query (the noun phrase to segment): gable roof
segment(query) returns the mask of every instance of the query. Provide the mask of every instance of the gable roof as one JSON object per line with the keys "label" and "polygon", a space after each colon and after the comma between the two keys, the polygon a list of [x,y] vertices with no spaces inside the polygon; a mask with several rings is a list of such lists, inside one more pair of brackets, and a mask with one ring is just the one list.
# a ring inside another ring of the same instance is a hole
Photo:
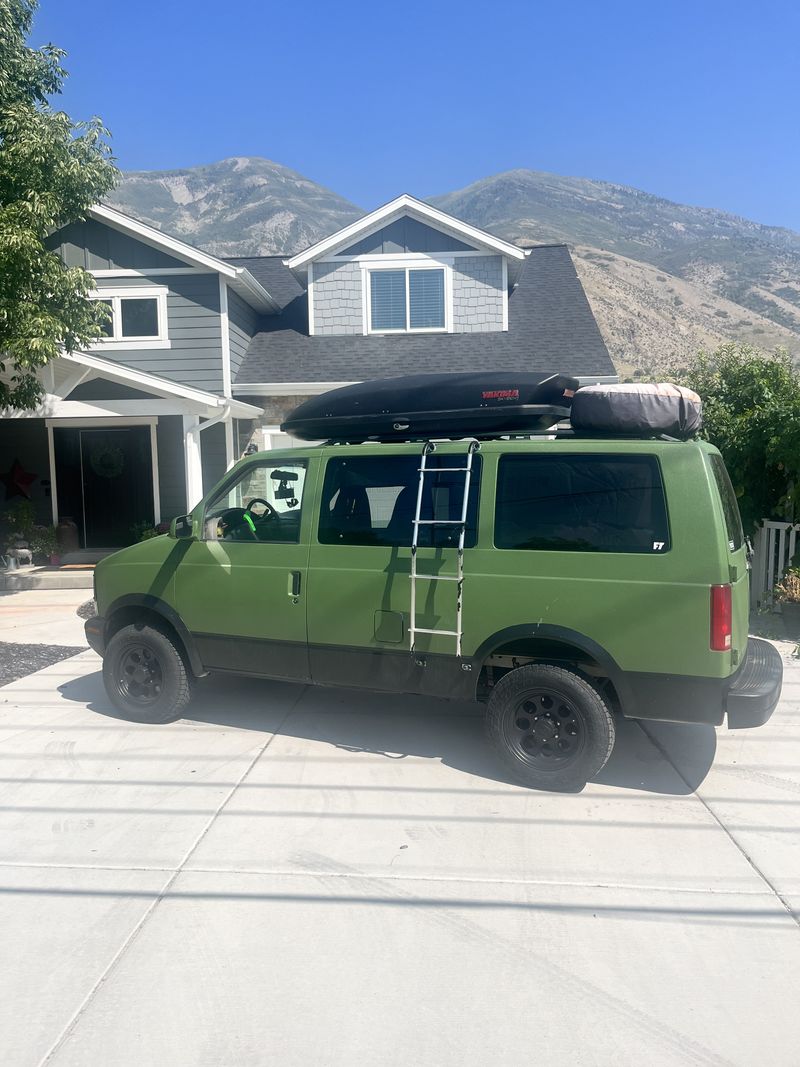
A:
{"label": "gable roof", "polygon": [[502,255],[515,262],[525,260],[525,252],[517,246],[462,221],[407,194],[403,194],[285,261],[291,271],[304,275],[309,263],[323,256],[335,254],[337,249],[346,248],[360,238],[405,214],[412,216],[443,230],[470,244],[476,245]]}
{"label": "gable roof", "polygon": [[519,282],[510,294],[508,331],[476,333],[308,336],[307,292],[280,257],[238,258],[230,262],[245,266],[275,294],[280,294],[281,315],[263,318],[242,362],[232,391],[238,395],[258,393],[263,386],[284,383],[340,383],[426,371],[462,371],[489,368],[550,372],[557,370],[583,377],[616,375],[614,368],[566,245],[534,247],[524,259]]}
{"label": "gable roof", "polygon": [[235,266],[230,262],[207,253],[104,204],[91,206],[87,213],[89,217],[112,227],[173,256],[193,267],[198,267],[218,273],[227,279],[229,285],[251,306],[263,314],[276,313],[279,307],[270,294],[250,273],[246,268]]}

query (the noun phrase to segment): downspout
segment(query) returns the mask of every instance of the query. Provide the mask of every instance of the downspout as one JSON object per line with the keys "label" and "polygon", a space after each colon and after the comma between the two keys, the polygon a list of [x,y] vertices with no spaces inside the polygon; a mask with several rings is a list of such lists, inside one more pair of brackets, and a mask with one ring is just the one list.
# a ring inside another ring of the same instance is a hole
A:
{"label": "downspout", "polygon": [[[214,425],[225,421],[230,418],[232,414],[230,400],[224,404],[221,412],[216,416],[196,426],[186,429],[185,433],[186,437],[191,438],[198,457],[199,468],[197,472],[198,479],[202,482],[202,452],[200,440],[200,433]],[[190,480],[187,472],[187,509],[189,505],[190,494],[194,497],[199,489],[200,496],[196,500],[202,499],[202,483],[196,486],[189,486]]]}

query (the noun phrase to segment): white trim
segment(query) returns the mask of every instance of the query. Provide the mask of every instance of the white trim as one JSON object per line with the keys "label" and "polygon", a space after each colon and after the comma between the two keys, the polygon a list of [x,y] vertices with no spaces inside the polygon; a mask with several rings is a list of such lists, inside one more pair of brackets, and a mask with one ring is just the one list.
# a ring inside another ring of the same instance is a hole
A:
{"label": "white trim", "polygon": [[152,477],[154,517],[154,526],[157,526],[161,521],[160,504],[160,489],[158,465],[157,431],[156,428],[157,420],[150,423],[150,434]]}
{"label": "white trim", "polygon": [[[415,259],[411,262],[383,257],[378,265],[372,263],[362,265],[362,300],[365,304],[365,334],[376,335],[420,334],[436,334],[451,333],[453,329],[453,304],[452,265],[441,259],[428,258],[424,260]],[[405,297],[406,327],[402,329],[373,329],[371,318],[371,284],[369,278],[373,273],[399,270],[405,271]],[[444,327],[411,327],[410,322],[411,311],[410,304],[410,270],[439,270],[443,272]]]}
{"label": "white trim", "polygon": [[314,288],[313,263],[309,263],[307,287],[308,326],[309,336],[314,336],[315,332],[314,323]]}
{"label": "white trim", "polygon": [[205,267],[231,278],[236,276],[237,268],[217,258],[199,250],[161,231],[106,205],[101,204],[89,208],[87,214],[96,221],[100,221],[138,238],[149,245],[168,252],[192,265]]}
{"label": "white trim", "polygon": [[56,476],[56,468],[54,448],[54,444],[53,425],[48,422],[46,426],[48,441],[49,464],[51,489],[51,501],[53,525],[56,527],[59,521]]}
{"label": "white trim", "polygon": [[53,416],[45,419],[46,426],[50,428],[68,425],[76,427],[93,428],[107,428],[139,426],[150,426],[158,423],[158,416],[152,415],[132,417],[123,417],[111,415],[107,417],[84,417],[78,416],[73,418]]}
{"label": "white trim", "polygon": [[47,390],[60,398],[65,399],[85,380],[93,374],[87,367],[79,367],[71,374],[59,385],[57,390]]}
{"label": "white trim", "polygon": [[227,281],[220,275],[219,280],[220,314],[223,393],[225,397],[231,397],[231,364],[230,331]]}
{"label": "white trim", "polygon": [[508,331],[508,265],[507,260],[503,257],[502,262],[502,331]]}
{"label": "white trim", "polygon": [[186,499],[186,512],[190,512],[203,497],[202,474],[202,460],[199,433],[200,420],[198,415],[185,415],[182,422],[184,443],[184,460]]}
{"label": "white trim", "polygon": [[413,252],[372,253],[350,256],[332,254],[321,258],[316,262],[339,264],[350,262],[369,263],[395,259],[408,261],[415,260],[426,260],[435,259],[442,262],[452,261],[456,258],[467,258],[486,257],[487,251],[478,249],[473,251],[451,251],[435,253]]}
{"label": "white trim", "polygon": [[[91,350],[101,350],[105,348],[112,350],[169,348],[167,302],[168,288],[164,286],[149,285],[138,287],[106,287],[101,284],[89,294],[89,299],[110,302],[112,309],[112,322],[113,336],[99,339],[91,345]],[[156,300],[158,335],[127,336],[122,333],[122,300]]]}
{"label": "white trim", "polygon": [[224,422],[225,438],[226,460],[226,474],[238,460],[235,453],[234,436],[233,419],[229,418]]}
{"label": "white trim", "polygon": [[516,260],[524,260],[525,252],[518,247],[453,217],[407,194],[403,194],[360,219],[285,261],[290,270],[302,269],[307,263],[348,243],[387,222],[394,216],[400,217],[405,214],[417,216],[464,237],[467,241],[491,248],[504,255]]}
{"label": "white trim", "polygon": [[207,268],[184,266],[186,267],[149,268],[140,270],[123,268],[109,269],[91,269],[87,272],[97,279],[130,278],[138,277],[143,278],[165,275],[169,276],[200,275],[217,273]]}
{"label": "white trim", "polygon": [[331,390],[349,385],[357,384],[353,381],[318,382],[238,383],[233,385],[234,393],[249,395],[261,394],[275,396],[312,395],[317,395]]}
{"label": "white trim", "polygon": [[[165,399],[153,398],[132,400],[128,399],[79,401],[61,400],[54,397],[46,397],[43,403],[36,409],[34,417],[39,417],[64,419],[89,417],[106,418],[119,418],[193,414],[198,413],[198,406],[176,399]],[[214,414],[217,409],[206,409],[201,414]]]}
{"label": "white trim", "polygon": [[[203,268],[207,271],[216,272],[230,279],[233,287],[256,309],[269,313],[279,313],[279,305],[246,268],[234,266],[221,259],[210,255],[106,205],[96,205],[88,209],[87,216],[135,237],[152,247],[166,252],[192,266]],[[177,268],[164,268],[181,274],[186,272]]]}

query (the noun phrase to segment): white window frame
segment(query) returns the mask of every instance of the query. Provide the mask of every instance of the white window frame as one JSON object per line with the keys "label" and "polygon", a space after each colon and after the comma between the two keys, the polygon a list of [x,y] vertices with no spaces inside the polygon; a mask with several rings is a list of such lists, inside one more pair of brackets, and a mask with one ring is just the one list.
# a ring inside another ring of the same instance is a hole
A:
{"label": "white window frame", "polygon": [[[362,302],[364,310],[364,334],[449,333],[453,331],[452,264],[441,260],[395,259],[382,255],[378,262],[372,261],[362,264]],[[405,270],[406,324],[405,329],[372,329],[371,287],[370,278],[372,273],[388,270],[392,271]],[[444,327],[411,327],[410,323],[409,270],[442,270],[444,275]]]}
{"label": "white window frame", "polygon": [[[90,294],[90,299],[110,302],[112,309],[112,336],[102,338],[91,346],[92,350],[161,349],[171,348],[168,332],[167,301],[168,286],[148,286],[114,287],[99,287]],[[121,303],[123,299],[155,299],[157,304],[158,336],[123,336],[122,331]]]}

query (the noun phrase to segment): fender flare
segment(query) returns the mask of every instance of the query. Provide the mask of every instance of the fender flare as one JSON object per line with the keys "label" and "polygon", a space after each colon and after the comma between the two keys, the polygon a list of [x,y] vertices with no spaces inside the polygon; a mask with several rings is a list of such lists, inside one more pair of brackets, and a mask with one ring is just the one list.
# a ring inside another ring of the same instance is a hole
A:
{"label": "fender flare", "polygon": [[183,645],[193,674],[198,678],[207,674],[198,653],[192,635],[174,608],[158,597],[151,594],[134,593],[121,596],[112,602],[105,616],[106,621],[104,636],[107,644],[109,623],[118,611],[132,607],[143,607],[161,616],[175,630]]}
{"label": "fender flare", "polygon": [[528,638],[551,640],[569,644],[584,652],[602,667],[606,675],[613,684],[623,708],[629,707],[632,702],[632,694],[624,672],[607,650],[592,639],[577,631],[561,626],[542,623],[531,623],[512,626],[496,632],[483,641],[471,658],[479,673],[483,664],[496,648],[512,641]]}

